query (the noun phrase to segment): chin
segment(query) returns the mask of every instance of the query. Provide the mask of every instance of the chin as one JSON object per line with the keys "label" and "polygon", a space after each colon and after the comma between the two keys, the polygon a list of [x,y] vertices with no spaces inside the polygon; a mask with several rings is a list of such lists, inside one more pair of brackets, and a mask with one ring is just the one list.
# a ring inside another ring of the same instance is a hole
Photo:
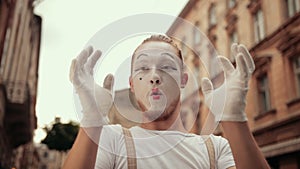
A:
{"label": "chin", "polygon": [[148,120],[149,122],[158,121],[163,121],[167,119],[171,116],[171,113],[166,112],[168,111],[160,110],[148,110],[150,111],[146,111],[145,110],[144,115]]}
{"label": "chin", "polygon": [[147,118],[148,122],[154,122],[165,121],[172,117],[175,112],[176,112],[176,108],[179,103],[179,98],[178,98],[168,105],[168,108],[158,108],[150,109],[150,110],[145,107],[143,103],[139,102],[138,103],[143,110],[143,116]]}

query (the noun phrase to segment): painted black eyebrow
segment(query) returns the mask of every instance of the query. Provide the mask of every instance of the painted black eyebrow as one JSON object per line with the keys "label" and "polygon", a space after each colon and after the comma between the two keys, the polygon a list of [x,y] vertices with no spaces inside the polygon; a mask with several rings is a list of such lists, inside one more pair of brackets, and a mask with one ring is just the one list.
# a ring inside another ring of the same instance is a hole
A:
{"label": "painted black eyebrow", "polygon": [[[162,56],[165,55],[170,56],[173,60],[174,58],[174,56],[172,54],[168,53],[163,53],[161,54]],[[149,56],[149,55],[142,53],[143,54],[139,54],[136,59],[136,60],[140,58],[142,56]]]}
{"label": "painted black eyebrow", "polygon": [[141,53],[143,54],[138,55],[136,59],[136,60],[140,58],[142,56],[149,56],[146,54]]}
{"label": "painted black eyebrow", "polygon": [[167,55],[174,59],[174,56],[169,53],[163,53],[160,55]]}
{"label": "painted black eyebrow", "polygon": [[[169,53],[162,53],[163,56],[164,54],[169,56],[175,60],[174,56]],[[183,70],[184,65],[183,60],[181,63],[183,64],[181,65]]]}

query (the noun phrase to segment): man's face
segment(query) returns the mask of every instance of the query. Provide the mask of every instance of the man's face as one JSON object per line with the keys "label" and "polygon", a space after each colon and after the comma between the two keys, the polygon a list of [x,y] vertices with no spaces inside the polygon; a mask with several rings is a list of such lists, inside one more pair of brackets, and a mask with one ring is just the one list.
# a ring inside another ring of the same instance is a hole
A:
{"label": "man's face", "polygon": [[134,92],[139,105],[145,114],[151,121],[160,118],[164,118],[161,116],[167,116],[174,111],[180,99],[180,87],[185,85],[187,79],[187,75],[182,73],[182,62],[177,55],[177,50],[171,45],[167,43],[163,42],[154,41],[150,41],[140,46],[136,51],[133,57],[132,64],[132,73],[130,79],[130,83],[132,92]]}

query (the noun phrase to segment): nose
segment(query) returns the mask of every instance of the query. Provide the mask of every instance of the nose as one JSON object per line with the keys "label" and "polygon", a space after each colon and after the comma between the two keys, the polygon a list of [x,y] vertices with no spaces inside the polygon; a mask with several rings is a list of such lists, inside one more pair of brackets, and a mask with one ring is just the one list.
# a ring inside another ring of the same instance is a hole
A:
{"label": "nose", "polygon": [[160,76],[155,72],[157,71],[153,71],[152,75],[150,79],[150,83],[153,85],[157,85],[161,84],[161,80]]}
{"label": "nose", "polygon": [[154,80],[156,79],[153,80],[152,78],[150,81],[151,84],[160,84],[160,80],[158,79]]}

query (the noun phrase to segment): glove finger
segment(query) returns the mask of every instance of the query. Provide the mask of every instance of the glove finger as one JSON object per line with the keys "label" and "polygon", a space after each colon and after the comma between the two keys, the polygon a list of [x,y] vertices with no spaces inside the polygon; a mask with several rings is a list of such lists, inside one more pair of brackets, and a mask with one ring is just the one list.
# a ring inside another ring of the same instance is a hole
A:
{"label": "glove finger", "polygon": [[245,60],[244,55],[241,53],[240,52],[237,56],[236,60],[237,66],[237,68],[241,76],[246,79],[248,77],[249,73]]}
{"label": "glove finger", "polygon": [[86,69],[88,70],[90,74],[93,74],[94,67],[101,55],[101,51],[97,50],[96,50],[93,55],[89,58],[86,65]]}
{"label": "glove finger", "polygon": [[77,66],[80,66],[78,67],[83,68],[85,63],[86,63],[87,60],[89,56],[89,54],[87,49],[82,50],[81,52],[77,57]]}
{"label": "glove finger", "polygon": [[231,46],[231,52],[232,56],[236,59],[236,57],[238,53],[238,44],[237,43],[233,43]]}
{"label": "glove finger", "polygon": [[93,47],[92,46],[88,46],[85,50],[87,51],[89,57],[91,55],[93,51]]}
{"label": "glove finger", "polygon": [[114,83],[114,76],[112,74],[108,74],[105,78],[103,83],[103,87],[111,92],[112,92],[113,87]]}
{"label": "glove finger", "polygon": [[227,76],[232,73],[235,69],[231,62],[225,57],[223,56],[218,56],[218,58],[222,65],[224,70],[225,76]]}
{"label": "glove finger", "polygon": [[69,76],[69,80],[73,83],[74,76],[76,67],[76,64],[77,60],[75,59],[73,59],[70,67]]}
{"label": "glove finger", "polygon": [[238,51],[239,53],[243,53],[246,64],[247,64],[249,73],[252,73],[255,69],[255,65],[253,60],[249,52],[245,46],[241,44],[241,45],[238,46]]}
{"label": "glove finger", "polygon": [[207,95],[211,93],[213,91],[213,87],[212,83],[208,78],[204,77],[203,79],[202,77],[201,84],[201,88],[205,98],[207,98]]}

